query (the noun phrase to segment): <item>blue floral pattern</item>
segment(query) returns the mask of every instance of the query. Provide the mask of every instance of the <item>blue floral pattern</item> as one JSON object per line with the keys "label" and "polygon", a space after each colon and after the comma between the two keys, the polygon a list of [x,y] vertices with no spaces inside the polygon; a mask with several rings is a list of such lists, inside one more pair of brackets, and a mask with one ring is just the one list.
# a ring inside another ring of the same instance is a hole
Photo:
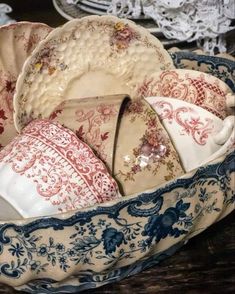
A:
{"label": "blue floral pattern", "polygon": [[[174,252],[193,234],[198,233],[203,230],[216,220],[224,216],[234,209],[234,189],[232,180],[235,170],[235,150],[221,162],[198,169],[193,175],[179,179],[153,191],[134,197],[130,197],[109,206],[101,206],[85,211],[78,212],[68,218],[46,218],[27,221],[23,225],[10,223],[0,224],[0,281],[18,286],[27,275],[37,276],[37,280],[29,282],[19,288],[32,293],[60,293],[82,290],[102,285],[135,273],[158,262]],[[76,285],[71,286],[55,281],[58,276],[62,280],[71,274],[76,277]],[[162,244],[167,249],[159,252],[158,245]],[[203,220],[207,221],[202,227]]]}
{"label": "blue floral pattern", "polygon": [[144,236],[149,236],[149,237],[146,241],[148,245],[152,244],[153,239],[155,238],[156,242],[158,242],[162,239],[166,238],[167,236],[171,236],[176,238],[183,234],[185,234],[189,231],[187,231],[183,229],[176,228],[178,227],[173,228],[174,225],[183,221],[187,216],[185,212],[190,206],[190,203],[185,203],[181,200],[176,203],[176,207],[171,207],[167,209],[166,210],[163,214],[155,215],[151,216],[149,219],[148,223],[145,225],[144,230],[142,234]]}
{"label": "blue floral pattern", "polygon": [[124,239],[124,235],[122,232],[118,231],[114,228],[106,228],[103,232],[102,236],[104,249],[105,249],[105,252],[107,255],[116,251],[117,247],[121,247],[119,246],[125,241]]}

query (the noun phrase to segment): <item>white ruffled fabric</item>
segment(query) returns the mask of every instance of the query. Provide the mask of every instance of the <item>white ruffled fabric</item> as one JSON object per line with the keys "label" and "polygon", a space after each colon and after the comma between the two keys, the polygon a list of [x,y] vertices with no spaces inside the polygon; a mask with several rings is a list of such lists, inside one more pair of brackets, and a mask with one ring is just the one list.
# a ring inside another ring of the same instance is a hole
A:
{"label": "white ruffled fabric", "polygon": [[213,55],[215,51],[226,52],[226,43],[223,34],[232,29],[231,22],[235,17],[235,0],[110,0],[111,2],[107,12],[114,15],[125,18],[130,17],[138,18],[142,14],[143,14],[155,20],[165,36],[170,39],[176,39],[180,41],[186,41],[190,42],[196,40],[199,47],[208,53]]}

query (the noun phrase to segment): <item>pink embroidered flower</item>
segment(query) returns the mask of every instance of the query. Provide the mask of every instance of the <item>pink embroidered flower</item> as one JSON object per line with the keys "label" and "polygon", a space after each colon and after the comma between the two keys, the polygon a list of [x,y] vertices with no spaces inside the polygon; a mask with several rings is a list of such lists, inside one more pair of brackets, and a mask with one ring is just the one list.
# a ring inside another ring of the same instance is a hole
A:
{"label": "pink embroidered flower", "polygon": [[126,112],[129,113],[127,112],[131,113],[130,112],[134,114],[141,114],[143,111],[143,102],[140,100],[135,100],[137,101],[132,101],[130,102]]}
{"label": "pink embroidered flower", "polygon": [[101,104],[97,107],[97,110],[101,115],[102,120],[105,122],[109,121],[113,115],[114,116],[116,113],[116,112],[113,107],[114,106],[109,105]]}
{"label": "pink embroidered flower", "polygon": [[157,130],[153,130],[151,131],[147,131],[142,139],[142,143],[143,142],[139,149],[139,154],[142,154],[149,157],[156,156],[157,156],[159,160],[161,157],[168,156],[168,153],[169,151],[166,144],[165,139],[162,135],[157,132]]}
{"label": "pink embroidered flower", "polygon": [[155,116],[154,118],[150,118],[146,124],[149,128],[153,128],[157,126],[157,121]]}
{"label": "pink embroidered flower", "polygon": [[134,174],[136,174],[136,173],[141,171],[141,169],[140,165],[137,164],[133,166],[132,169],[131,169]]}
{"label": "pink embroidered flower", "polygon": [[122,41],[128,42],[129,43],[134,36],[134,34],[132,30],[131,30],[127,25],[124,29],[117,31],[115,35],[117,40]]}
{"label": "pink embroidered flower", "polygon": [[28,42],[27,41],[24,45],[24,49],[25,49],[27,53],[32,51],[32,50],[35,46],[36,44],[40,42],[41,39],[39,35],[37,34],[33,34],[29,37]]}
{"label": "pink embroidered flower", "polygon": [[45,47],[35,61],[34,67],[37,71],[42,72],[42,70],[47,69],[49,74],[53,74],[56,68],[55,67],[51,65],[51,60],[53,56],[54,52],[54,47],[49,48]]}
{"label": "pink embroidered flower", "polygon": [[127,49],[131,41],[137,37],[136,34],[128,25],[121,22],[117,22],[114,27],[115,31],[112,37],[111,38],[111,43],[116,45],[118,49]]}
{"label": "pink embroidered flower", "polygon": [[152,131],[150,132],[146,132],[145,137],[145,139],[151,146],[158,147],[161,141],[161,139],[157,133],[157,132]]}
{"label": "pink embroidered flower", "polygon": [[189,124],[193,126],[197,126],[201,124],[200,117],[194,117],[196,118],[191,117],[189,121]]}

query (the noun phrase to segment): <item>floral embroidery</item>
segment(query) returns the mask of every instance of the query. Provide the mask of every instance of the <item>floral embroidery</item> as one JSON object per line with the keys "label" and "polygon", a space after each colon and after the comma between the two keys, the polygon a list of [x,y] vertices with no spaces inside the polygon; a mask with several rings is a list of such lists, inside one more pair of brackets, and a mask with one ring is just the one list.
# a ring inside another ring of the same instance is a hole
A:
{"label": "floral embroidery", "polygon": [[[9,223],[0,224],[0,280],[19,283],[15,285],[21,285],[25,277],[34,279],[22,287],[29,292],[37,291],[45,294],[49,287],[57,293],[64,293],[65,288],[64,284],[54,287],[51,280],[41,278],[40,272],[52,279],[59,275],[64,276],[81,266],[76,282],[69,286],[68,290],[82,290],[114,281],[129,275],[139,272],[147,266],[153,265],[155,260],[159,261],[175,252],[173,248],[177,249],[194,234],[202,231],[226,213],[234,209],[234,200],[233,177],[235,170],[234,161],[235,153],[233,152],[221,162],[199,169],[194,175],[172,182],[166,186],[133,198],[127,199],[110,206],[97,207],[86,211],[82,211],[67,218],[45,218],[28,222],[24,225]],[[156,254],[159,241],[161,246],[170,248]],[[127,261],[133,260],[134,264],[127,265]],[[48,288],[45,292],[45,284]]]}
{"label": "floral embroidery", "polygon": [[141,99],[130,102],[125,110],[124,115],[128,117],[130,122],[133,123],[137,118],[141,118],[144,122],[147,127],[144,134],[140,140],[140,145],[133,149],[131,156],[126,156],[125,161],[125,166],[130,168],[128,172],[124,172],[120,170],[116,175],[123,177],[124,181],[135,181],[134,175],[140,172],[145,169],[151,171],[153,175],[156,175],[158,171],[161,164],[165,164],[168,173],[165,177],[166,182],[171,179],[175,176],[174,171],[174,164],[168,157],[172,156],[177,159],[178,155],[173,151],[170,155],[170,143],[169,138],[163,135],[161,125],[159,125],[156,117],[156,113],[151,108],[145,107]]}
{"label": "floral embroidery", "polygon": [[112,105],[105,105],[101,104],[97,106],[97,109],[91,112],[87,113],[81,110],[76,112],[77,117],[76,120],[80,123],[86,121],[86,125],[81,125],[79,129],[76,133],[80,139],[84,140],[87,144],[94,148],[97,154],[103,161],[107,161],[107,155],[105,151],[105,142],[109,137],[109,132],[101,132],[100,126],[104,123],[106,123],[112,119],[117,113],[117,112]]}
{"label": "floral embroidery", "polygon": [[[29,37],[27,36],[25,36],[25,32],[23,32],[23,33],[19,35],[15,35],[14,38],[18,41],[22,41],[24,48],[24,50],[28,53],[30,53],[37,44],[41,41],[42,37],[40,34],[36,33],[31,33]],[[46,29],[48,33],[51,31],[51,28],[47,27],[49,28],[44,27],[44,29]],[[41,26],[40,24],[39,28],[40,30],[40,26]]]}
{"label": "floral embroidery", "polygon": [[[118,76],[129,89],[127,94],[135,95],[138,82],[146,75],[139,75],[138,73],[142,68],[146,73],[155,72],[157,68],[163,69],[172,68],[172,62],[169,56],[157,40],[153,39],[139,28],[133,24],[126,21],[121,21],[109,16],[104,18],[85,18],[74,23],[70,29],[63,28],[59,29],[56,33],[49,36],[47,40],[43,42],[41,50],[34,51],[21,77],[23,83],[20,91],[20,88],[16,99],[18,105],[16,117],[18,128],[23,128],[29,121],[28,117],[30,116],[35,119],[44,112],[45,102],[49,97],[46,93],[49,88],[41,89],[45,96],[45,101],[42,103],[39,102],[43,95],[39,94],[36,86],[32,88],[32,84],[35,85],[48,78],[49,86],[54,88],[52,98],[55,103],[49,103],[47,108],[48,114],[53,111],[53,105],[57,105],[61,102],[59,98],[66,90],[68,86],[68,82],[73,80],[72,76],[80,79],[84,74],[106,68],[107,74]],[[38,102],[37,112],[33,111],[34,106],[30,108],[25,106],[29,103],[28,97],[30,96]],[[149,52],[147,58],[155,57],[153,63],[148,63],[147,68],[142,52],[145,48]],[[92,56],[96,56],[100,52],[105,51],[102,58],[92,60]],[[88,51],[85,59],[82,57],[81,52],[87,48]],[[53,86],[55,75],[60,85]],[[96,46],[92,43],[99,35]],[[73,58],[81,60],[81,62],[73,62]],[[136,58],[137,54],[140,64],[136,63]],[[130,61],[133,66],[127,66]],[[71,48],[72,55],[71,57],[69,48]],[[123,62],[120,54],[124,56]],[[127,50],[132,47],[134,50]],[[129,60],[126,55],[130,56]]]}
{"label": "floral embroidery", "polygon": [[0,86],[2,87],[1,94],[1,105],[4,109],[5,112],[9,118],[12,117],[13,109],[13,97],[15,90],[16,81],[16,77],[10,74],[12,73],[8,72],[4,72],[0,70]]}
{"label": "floral embroidery", "polygon": [[172,71],[163,71],[158,78],[149,78],[144,81],[142,85],[138,88],[138,92],[141,97],[159,96],[166,97],[170,97],[180,99],[194,104],[200,106],[214,114],[223,120],[226,116],[226,92],[220,89],[219,84],[215,81],[211,82],[207,82],[205,75],[203,73],[197,77],[191,77],[190,74],[185,74],[185,78],[181,78],[179,73]]}
{"label": "floral embroidery", "polygon": [[127,49],[128,48],[131,41],[133,40],[137,40],[139,37],[139,35],[127,24],[121,23],[123,22],[119,22],[114,25],[114,31],[111,37],[111,46],[114,46],[119,50]]}
{"label": "floral embroidery", "polygon": [[43,49],[40,53],[38,57],[35,61],[34,67],[36,71],[42,72],[44,70],[48,70],[49,75],[51,75],[56,69],[56,67],[55,66],[50,64],[52,59],[53,56],[54,58],[54,47],[50,47],[52,48],[43,48]]}
{"label": "floral embroidery", "polygon": [[11,252],[12,256],[15,256],[19,258],[20,256],[24,256],[25,251],[23,246],[18,243],[14,244],[16,245],[12,244],[11,246],[12,247],[7,250],[10,252]]}
{"label": "floral embroidery", "polygon": [[[63,62],[59,62],[61,61],[57,58],[56,57],[55,50],[55,46],[51,46],[50,48],[49,46],[44,48],[43,48],[37,55],[35,59],[34,64],[31,65],[34,71],[41,73],[45,70],[46,71],[47,71],[49,75],[53,75],[53,73],[57,70],[64,71],[68,66]],[[25,79],[25,83],[26,81],[28,79]]]}
{"label": "floral embroidery", "polygon": [[144,226],[143,236],[149,236],[149,238],[145,241],[148,245],[152,243],[153,239],[155,239],[155,242],[159,242],[160,240],[165,238],[168,236],[172,236],[176,238],[183,234],[185,234],[188,232],[184,229],[180,229],[172,227],[178,223],[182,220],[187,216],[185,212],[190,207],[190,203],[185,203],[181,200],[176,203],[176,207],[168,208],[163,214],[151,216],[148,223]]}
{"label": "floral embroidery", "polygon": [[[94,150],[98,157],[102,159],[105,162],[107,162],[107,158],[108,156],[106,148],[107,141],[110,137],[110,131],[102,131],[102,126],[108,123],[118,115],[117,109],[114,104],[109,104],[97,103],[97,106],[89,110],[85,110],[81,109],[76,110],[74,119],[79,123],[76,126],[80,125],[77,129],[73,127],[73,131],[76,133],[77,137],[89,145]],[[63,109],[66,109],[66,101],[59,105],[55,111],[50,115],[50,119],[56,120],[60,122],[60,123],[64,123],[63,118]],[[75,106],[74,109],[78,107]]]}
{"label": "floral embroidery", "polygon": [[[5,73],[3,73],[0,69],[0,87],[2,88],[1,93],[1,98],[0,119],[0,135],[4,133],[5,129],[9,126],[13,124],[13,97],[15,90],[15,86],[16,82],[15,77],[10,74],[9,72]],[[3,148],[5,144],[3,145],[0,144],[0,150],[2,146]]]}
{"label": "floral embroidery", "polygon": [[102,236],[105,252],[107,255],[112,253],[115,252],[117,247],[118,247],[123,243],[124,239],[124,235],[122,232],[118,232],[117,229],[113,228],[108,228],[104,230]]}
{"label": "floral embroidery", "polygon": [[0,114],[0,134],[3,134],[0,138],[0,149],[8,144],[8,142],[15,137],[17,133],[14,126],[13,121],[13,96],[15,92],[16,81],[18,76],[18,71],[21,70],[20,65],[23,65],[25,58],[32,52],[34,48],[51,30],[51,28],[45,25],[40,24],[26,23],[15,23],[1,28],[1,32],[5,35],[8,35],[9,30],[9,46],[13,46],[16,42],[17,44],[15,50],[20,52],[16,52],[17,66],[12,68],[12,63],[10,60],[15,57],[13,56],[6,61],[3,70],[0,69],[0,86],[1,90],[0,92],[1,108],[4,112],[4,119]]}
{"label": "floral embroidery", "polygon": [[152,105],[157,108],[157,111],[160,116],[161,120],[168,120],[169,123],[174,123],[179,125],[183,128],[180,134],[183,136],[186,135],[191,136],[198,145],[204,145],[206,144],[210,134],[213,132],[214,128],[213,120],[209,118],[201,119],[199,115],[195,113],[193,109],[189,107],[180,107],[173,110],[173,105],[169,102],[162,101],[158,101]]}
{"label": "floral embroidery", "polygon": [[[17,137],[0,152],[0,161],[11,166],[13,172],[23,175],[36,184],[37,193],[45,199],[45,201],[49,201],[61,212],[91,205],[119,197],[117,192],[118,188],[116,183],[109,175],[103,163],[97,158],[94,155],[87,145],[77,139],[75,135],[67,130],[62,128],[59,124],[45,120],[33,121],[29,126],[24,129],[23,136]],[[43,145],[47,152],[43,154]]]}
{"label": "floral embroidery", "polygon": [[[176,229],[172,226],[179,224],[180,220],[183,221],[187,216],[186,212],[191,204],[185,203],[181,200],[177,202],[176,207],[169,208],[164,213],[150,216],[147,224],[142,228],[139,222],[128,225],[122,220],[117,219],[115,222],[119,227],[119,229],[112,227],[110,223],[105,219],[100,219],[96,225],[92,222],[85,225],[75,226],[76,233],[70,236],[71,241],[67,247],[62,243],[56,243],[53,237],[49,237],[48,243],[40,243],[41,237],[37,238],[34,237],[26,238],[23,243],[23,236],[19,235],[12,238],[18,241],[11,244],[9,251],[13,256],[22,257],[24,262],[20,266],[23,268],[30,264],[30,270],[39,273],[45,270],[49,265],[56,266],[58,265],[61,270],[65,272],[71,267],[71,262],[76,265],[78,263],[94,265],[92,261],[95,255],[97,259],[103,260],[104,265],[112,264],[115,261],[117,253],[121,258],[134,255],[136,251],[145,252],[146,248],[150,246],[155,238],[157,242],[169,235],[176,238],[181,234],[185,234],[189,231]],[[142,236],[149,236],[144,242],[134,243],[136,238]],[[129,246],[128,252],[122,249],[118,250],[124,244]],[[36,256],[48,261],[42,265],[40,261],[35,258]],[[161,210],[162,197],[158,199],[159,205],[158,210]],[[100,240],[95,236],[103,229]],[[103,248],[106,255],[101,255],[100,248]],[[184,222],[180,226],[185,227]],[[39,246],[34,246],[39,242]],[[141,227],[143,230],[142,235],[141,233]],[[191,224],[188,229],[193,225]],[[81,229],[83,233],[81,235]]]}

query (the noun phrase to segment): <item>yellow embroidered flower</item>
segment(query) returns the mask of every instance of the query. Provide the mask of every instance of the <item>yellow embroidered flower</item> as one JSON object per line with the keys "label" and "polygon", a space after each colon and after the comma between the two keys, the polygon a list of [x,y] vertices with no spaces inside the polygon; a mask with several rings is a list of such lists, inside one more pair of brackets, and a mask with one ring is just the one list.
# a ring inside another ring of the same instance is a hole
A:
{"label": "yellow embroidered flower", "polygon": [[36,63],[34,66],[36,70],[40,70],[42,66],[42,63]]}
{"label": "yellow embroidered flower", "polygon": [[121,22],[117,22],[119,23],[116,23],[114,27],[116,29],[114,30],[120,31],[124,29],[125,28],[125,24]]}
{"label": "yellow embroidered flower", "polygon": [[118,50],[122,49],[126,49],[127,47],[127,45],[123,42],[119,41],[121,42],[118,42],[116,43],[117,49],[120,49]]}

